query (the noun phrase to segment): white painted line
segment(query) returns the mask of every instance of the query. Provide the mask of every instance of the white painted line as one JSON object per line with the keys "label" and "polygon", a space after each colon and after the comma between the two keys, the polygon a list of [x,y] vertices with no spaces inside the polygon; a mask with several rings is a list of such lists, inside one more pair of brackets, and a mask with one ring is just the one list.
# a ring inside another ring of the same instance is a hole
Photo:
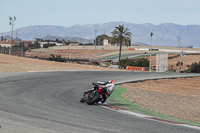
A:
{"label": "white painted line", "polygon": [[132,115],[139,117],[145,118],[146,117],[151,117],[146,115],[136,113],[134,112],[129,111],[125,110],[118,110],[122,113]]}
{"label": "white painted line", "polygon": [[101,107],[111,110],[117,112],[133,116],[149,120],[158,122],[167,124],[179,126],[184,127],[195,129],[200,130],[200,127],[194,126],[183,124],[169,123],[171,122],[164,121],[153,119],[150,118],[157,118],[155,117],[149,116],[141,114],[140,114],[133,112],[125,110],[118,110],[107,107],[103,105],[101,105]]}
{"label": "white painted line", "polygon": [[191,128],[200,130],[200,127],[194,126],[183,124],[178,124],[181,126]]}
{"label": "white painted line", "polygon": [[101,105],[101,107],[111,110],[117,112],[130,115],[142,118],[151,117],[146,115],[136,113],[134,112],[129,111],[125,110],[118,110],[107,107],[105,105]]}

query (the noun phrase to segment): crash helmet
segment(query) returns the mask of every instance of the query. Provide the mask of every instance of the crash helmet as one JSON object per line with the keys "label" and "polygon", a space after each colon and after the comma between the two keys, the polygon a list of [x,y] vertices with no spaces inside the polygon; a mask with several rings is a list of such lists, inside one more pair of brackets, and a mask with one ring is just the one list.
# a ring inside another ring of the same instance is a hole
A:
{"label": "crash helmet", "polygon": [[112,80],[107,81],[110,83],[111,83],[115,82]]}

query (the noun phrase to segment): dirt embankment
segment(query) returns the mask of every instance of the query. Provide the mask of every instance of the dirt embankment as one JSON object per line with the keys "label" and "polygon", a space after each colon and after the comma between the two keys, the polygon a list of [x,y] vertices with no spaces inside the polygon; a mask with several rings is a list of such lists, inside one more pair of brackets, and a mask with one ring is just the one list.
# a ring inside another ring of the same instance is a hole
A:
{"label": "dirt embankment", "polygon": [[69,58],[70,60],[70,58],[87,59],[91,59],[95,58],[99,55],[107,53],[114,51],[117,51],[115,50],[100,50],[96,49],[98,50],[90,49],[60,49],[56,50],[52,49],[35,49],[37,50],[33,50],[30,52],[26,52],[26,56],[30,57],[34,57],[36,56],[42,58],[46,58],[51,57],[51,54],[56,55],[61,55],[61,57]]}
{"label": "dirt embankment", "polygon": [[[186,70],[189,68],[186,66],[191,65],[193,64],[191,63],[198,62],[200,61],[200,55],[186,55],[184,56],[179,56],[175,58],[171,59],[168,60],[168,69],[170,70],[172,69],[177,70],[181,69],[179,70]],[[152,59],[152,66],[156,66],[156,56],[153,56]],[[179,62],[183,61],[181,62],[183,62],[183,66],[180,67],[182,68],[179,68],[180,66],[175,65]],[[168,55],[168,57],[175,56],[176,56],[176,54],[172,55],[174,54],[170,55]]]}
{"label": "dirt embankment", "polygon": [[129,83],[120,85],[120,87],[127,88],[129,88],[127,92],[123,94],[123,97],[142,107],[149,109],[153,111],[168,115],[177,117],[181,118],[198,122],[200,122],[200,77],[196,77],[194,78],[187,78],[171,79],[151,80],[142,82],[134,83]]}
{"label": "dirt embankment", "polygon": [[[191,63],[198,62],[200,61],[200,55],[186,55],[184,56],[179,56],[175,58],[171,59],[168,60],[168,69],[170,70],[174,69],[175,70],[179,70],[179,67],[181,67],[176,65],[177,63],[182,61],[183,63],[183,67],[182,65],[180,70],[186,70],[189,68],[186,66],[191,65],[193,64]],[[156,56],[152,56],[152,67],[155,68],[156,68]],[[171,54],[169,55],[167,56],[169,57],[175,56],[178,54]],[[145,57],[148,59],[149,61],[149,57]]]}
{"label": "dirt embankment", "polygon": [[106,71],[115,70],[120,71],[116,69],[112,69],[95,66],[89,65],[82,65],[74,63],[65,63],[50,61],[35,59],[21,57],[13,56],[8,55],[0,54],[0,73],[13,72],[19,72],[36,71],[49,71],[47,70],[54,71],[60,71],[77,70],[93,70]]}

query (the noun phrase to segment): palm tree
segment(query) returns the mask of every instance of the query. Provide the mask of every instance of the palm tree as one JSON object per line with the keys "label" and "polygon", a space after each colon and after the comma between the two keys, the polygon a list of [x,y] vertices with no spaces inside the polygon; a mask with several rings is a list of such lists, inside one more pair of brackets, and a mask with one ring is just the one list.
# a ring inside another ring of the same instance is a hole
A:
{"label": "palm tree", "polygon": [[112,34],[112,43],[118,43],[120,44],[119,57],[119,69],[121,65],[121,53],[122,45],[127,45],[127,47],[130,46],[131,42],[131,34],[133,33],[129,32],[129,29],[124,27],[124,25],[119,25],[118,27],[114,27],[116,28],[111,32]]}

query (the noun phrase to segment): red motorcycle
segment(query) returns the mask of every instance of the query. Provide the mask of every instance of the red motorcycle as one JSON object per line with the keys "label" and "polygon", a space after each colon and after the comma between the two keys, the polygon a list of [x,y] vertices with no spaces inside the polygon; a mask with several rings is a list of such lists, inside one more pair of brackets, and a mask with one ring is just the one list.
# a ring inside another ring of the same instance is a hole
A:
{"label": "red motorcycle", "polygon": [[86,101],[87,104],[90,105],[97,103],[100,101],[102,102],[100,103],[104,103],[109,95],[111,94],[114,88],[114,84],[113,80],[108,81],[110,82],[101,82],[93,83],[93,84],[92,88],[88,89],[90,90],[85,92],[84,91],[83,98],[81,98],[80,102],[82,102],[82,103]]}

